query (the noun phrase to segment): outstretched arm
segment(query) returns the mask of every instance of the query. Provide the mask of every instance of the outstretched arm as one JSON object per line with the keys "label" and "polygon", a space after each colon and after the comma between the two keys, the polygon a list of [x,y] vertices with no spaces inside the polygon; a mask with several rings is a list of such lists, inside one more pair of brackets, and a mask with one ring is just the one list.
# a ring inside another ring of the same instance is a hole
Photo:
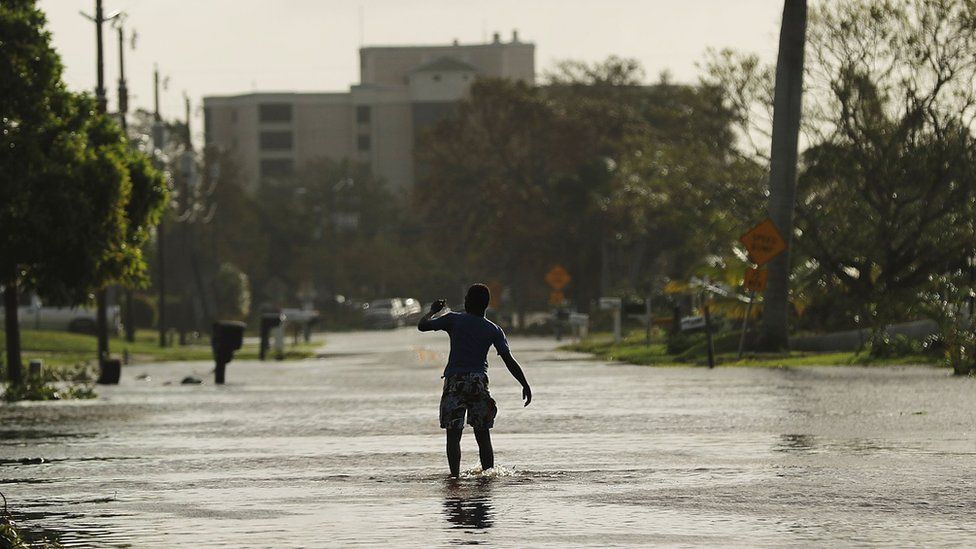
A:
{"label": "outstretched arm", "polygon": [[529,385],[525,378],[524,374],[521,367],[518,362],[510,352],[500,355],[509,371],[513,376],[521,385],[523,389],[522,394],[524,402],[524,406],[528,406],[532,399],[532,393]]}
{"label": "outstretched arm", "polygon": [[442,299],[434,301],[431,305],[430,310],[420,319],[417,326],[419,331],[425,332],[426,331],[430,331],[435,329],[430,323],[431,317],[444,308],[446,301]]}

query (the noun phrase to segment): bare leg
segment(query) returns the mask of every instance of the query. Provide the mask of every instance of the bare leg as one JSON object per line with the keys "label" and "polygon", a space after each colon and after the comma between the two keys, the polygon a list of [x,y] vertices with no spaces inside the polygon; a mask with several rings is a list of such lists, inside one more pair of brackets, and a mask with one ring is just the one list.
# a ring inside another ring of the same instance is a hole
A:
{"label": "bare leg", "polygon": [[461,451],[460,446],[460,442],[462,435],[462,429],[446,429],[446,450],[452,478],[459,478]]}
{"label": "bare leg", "polygon": [[489,429],[475,429],[474,433],[478,444],[482,471],[486,471],[494,467],[494,459],[492,446]]}

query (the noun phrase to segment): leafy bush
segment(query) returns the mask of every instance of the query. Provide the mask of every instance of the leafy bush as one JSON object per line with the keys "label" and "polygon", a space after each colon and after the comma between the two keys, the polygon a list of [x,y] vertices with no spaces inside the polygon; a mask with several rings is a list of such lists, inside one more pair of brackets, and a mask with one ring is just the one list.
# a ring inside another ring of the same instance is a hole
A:
{"label": "leafy bush", "polygon": [[[737,351],[740,337],[740,333],[728,331],[728,332],[717,333],[713,334],[713,350],[716,355],[722,353],[731,353]],[[701,358],[707,357],[707,340],[704,334],[700,334],[700,341],[696,343],[678,355],[678,359],[682,361],[692,361]]]}
{"label": "leafy bush", "polygon": [[0,512],[0,547],[7,549],[27,549],[31,548],[44,549],[59,549],[63,546],[59,543],[45,539],[28,539],[21,535],[20,529],[14,521],[7,509],[6,497],[0,492],[0,497],[3,501],[3,508]]}
{"label": "leafy bush", "polygon": [[925,341],[911,338],[900,334],[892,337],[885,333],[880,333],[877,340],[872,343],[869,355],[871,358],[878,359],[893,358],[924,354],[926,350]]}
{"label": "leafy bush", "polygon": [[214,281],[214,293],[217,304],[219,318],[223,320],[244,320],[250,312],[251,304],[251,293],[249,280],[246,274],[234,265],[230,263],[222,263]]}
{"label": "leafy bush", "polygon": [[966,284],[957,282],[962,278],[959,272],[954,276],[943,276],[934,281],[931,290],[922,295],[923,307],[931,318],[936,321],[939,327],[939,337],[930,342],[930,348],[934,349],[939,347],[943,350],[945,363],[957,375],[973,375],[976,371],[976,316],[970,311],[972,295],[972,291]]}
{"label": "leafy bush", "polygon": [[679,331],[675,332],[669,332],[667,339],[666,353],[670,355],[678,355],[683,353],[694,346],[705,342],[705,337],[704,333],[687,333]]}
{"label": "leafy bush", "polygon": [[64,400],[77,399],[88,399],[97,397],[94,391],[94,377],[87,364],[82,364],[71,367],[61,368],[49,368],[42,371],[42,375],[38,378],[29,377],[20,385],[9,385],[3,393],[3,401],[12,402],[25,400],[32,401]]}

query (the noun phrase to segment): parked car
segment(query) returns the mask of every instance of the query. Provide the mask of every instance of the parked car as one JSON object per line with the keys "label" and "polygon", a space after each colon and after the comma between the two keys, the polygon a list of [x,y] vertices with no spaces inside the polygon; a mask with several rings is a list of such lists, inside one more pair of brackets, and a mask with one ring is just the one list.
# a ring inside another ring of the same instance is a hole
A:
{"label": "parked car", "polygon": [[[35,293],[24,294],[19,297],[18,318],[21,327],[27,329],[65,331],[94,334],[96,327],[96,308],[87,306],[63,307],[45,306],[42,301]],[[110,333],[121,333],[121,315],[119,306],[108,306],[107,313]],[[0,305],[0,315],[4,308]]]}
{"label": "parked car", "polygon": [[414,323],[418,321],[423,314],[424,311],[419,300],[412,298],[403,298],[405,322],[408,323]]}
{"label": "parked car", "polygon": [[405,325],[406,321],[406,309],[402,300],[398,298],[385,298],[371,301],[365,308],[365,316],[366,326],[370,328],[395,328]]}

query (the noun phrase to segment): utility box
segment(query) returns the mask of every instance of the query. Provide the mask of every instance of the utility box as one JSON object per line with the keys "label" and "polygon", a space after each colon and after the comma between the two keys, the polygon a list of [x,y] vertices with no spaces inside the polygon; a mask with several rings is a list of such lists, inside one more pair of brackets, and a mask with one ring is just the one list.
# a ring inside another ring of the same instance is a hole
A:
{"label": "utility box", "polygon": [[242,348],[245,323],[233,321],[221,321],[213,324],[211,342],[215,363],[215,383],[224,384],[226,365],[233,359],[233,353]]}

